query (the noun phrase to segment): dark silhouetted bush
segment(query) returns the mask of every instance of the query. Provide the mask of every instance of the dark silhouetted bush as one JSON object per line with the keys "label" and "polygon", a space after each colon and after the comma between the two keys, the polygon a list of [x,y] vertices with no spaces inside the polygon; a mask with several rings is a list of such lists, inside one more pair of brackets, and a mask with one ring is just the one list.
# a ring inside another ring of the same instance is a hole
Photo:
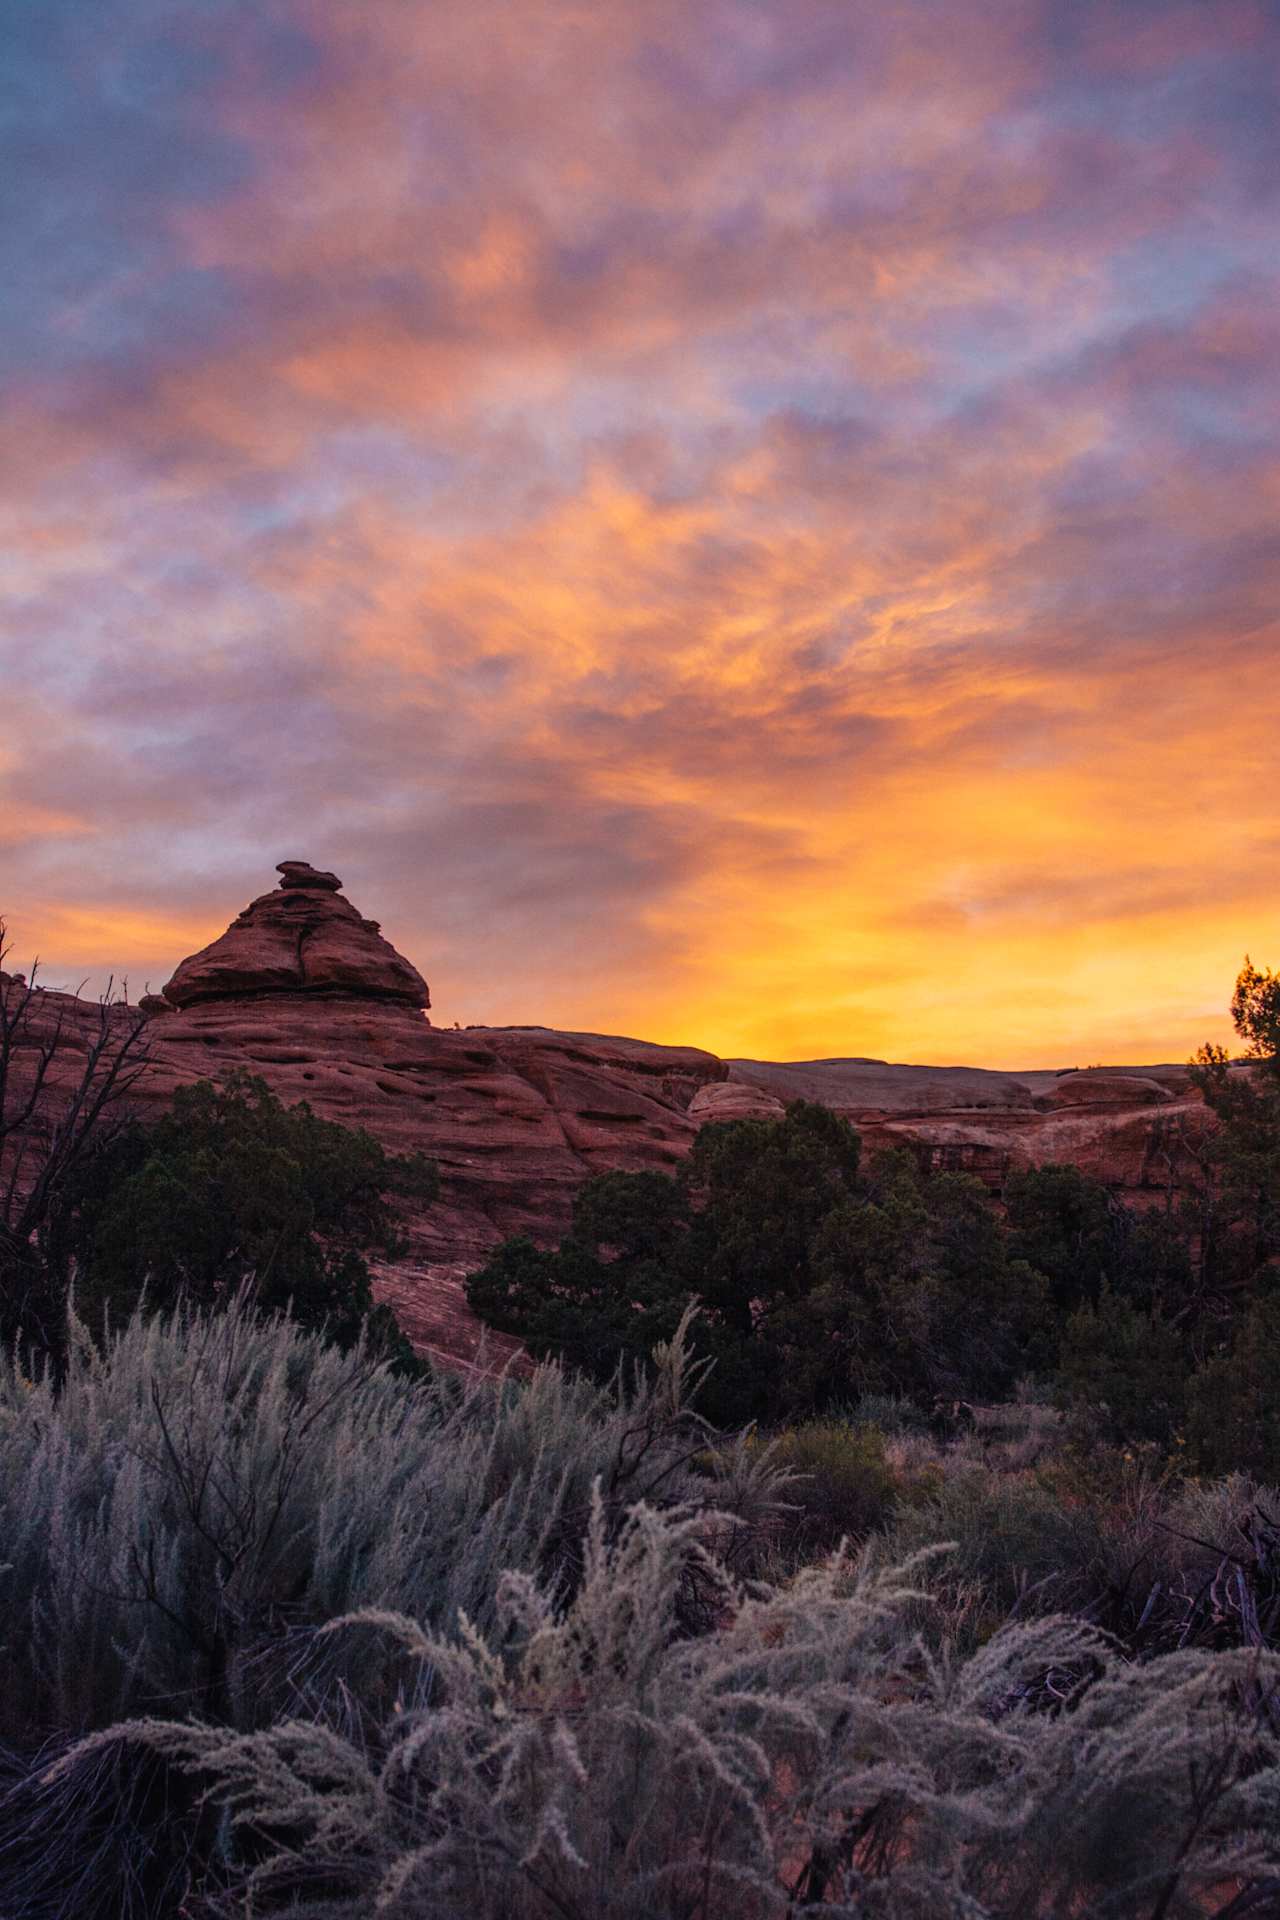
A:
{"label": "dark silhouetted bush", "polygon": [[1078,1411],[1093,1410],[1100,1429],[1109,1440],[1153,1441],[1166,1446],[1185,1420],[1187,1384],[1192,1358],[1184,1337],[1156,1311],[1141,1311],[1104,1284],[1097,1304],[1083,1304],[1069,1317],[1063,1335],[1058,1379],[1063,1404]]}
{"label": "dark silhouetted bush", "polygon": [[843,1538],[856,1543],[883,1527],[893,1514],[897,1499],[897,1480],[886,1459],[884,1437],[873,1425],[821,1419],[785,1429],[775,1438],[774,1459],[798,1477],[788,1490],[790,1509],[780,1524],[787,1556],[794,1565],[823,1557],[837,1547]]}
{"label": "dark silhouetted bush", "polygon": [[1280,1296],[1270,1294],[1253,1302],[1234,1326],[1230,1336],[1190,1379],[1187,1388],[1187,1438],[1192,1460],[1204,1472],[1215,1476],[1241,1470],[1280,1484]]}
{"label": "dark silhouetted bush", "polygon": [[1057,1348],[1044,1279],[1012,1251],[1009,1237],[980,1184],[962,1175],[924,1173],[909,1152],[886,1154],[862,1168],[857,1134],[846,1122],[822,1108],[797,1101],[782,1118],[705,1126],[678,1176],[615,1173],[587,1183],[576,1198],[572,1230],[556,1251],[542,1251],[526,1240],[507,1241],[467,1283],[468,1302],[482,1319],[523,1339],[535,1354],[554,1354],[602,1379],[624,1358],[642,1365],[655,1339],[667,1335],[692,1297],[701,1305],[694,1338],[715,1365],[705,1388],[708,1411],[721,1421],[797,1418],[871,1394],[931,1398],[1005,1393],[1028,1367],[1048,1364]]}
{"label": "dark silhouetted bush", "polygon": [[390,1309],[374,1302],[365,1252],[398,1250],[396,1198],[432,1199],[437,1187],[436,1169],[422,1157],[394,1158],[370,1134],[321,1119],[304,1103],[286,1107],[260,1078],[236,1072],[217,1087],[205,1080],[176,1090],[170,1111],[149,1128],[134,1123],[83,1163],[67,1186],[60,1241],[68,1278],[74,1273],[78,1311],[96,1329],[104,1311],[125,1318],[144,1296],[154,1308],[216,1306],[249,1290],[263,1312],[288,1307],[294,1318],[347,1347],[363,1334],[411,1373],[416,1363]]}

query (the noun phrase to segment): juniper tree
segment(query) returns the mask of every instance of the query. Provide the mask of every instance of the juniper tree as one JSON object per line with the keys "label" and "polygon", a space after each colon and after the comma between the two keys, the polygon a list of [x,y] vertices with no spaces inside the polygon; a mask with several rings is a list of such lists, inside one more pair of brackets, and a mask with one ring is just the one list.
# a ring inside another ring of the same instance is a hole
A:
{"label": "juniper tree", "polygon": [[1007,1390],[1027,1364],[1042,1364],[1054,1349],[1043,1279],[1015,1252],[982,1187],[963,1175],[924,1172],[911,1152],[881,1155],[862,1167],[858,1134],[847,1121],[817,1105],[796,1101],[781,1119],[731,1122],[703,1127],[678,1175],[613,1173],[586,1183],[575,1199],[572,1229],[554,1252],[522,1239],[507,1241],[466,1282],[468,1301],[481,1319],[521,1337],[535,1354],[554,1354],[605,1378],[622,1357],[641,1363],[655,1339],[669,1333],[690,1297],[701,1305],[695,1338],[716,1364],[708,1382],[708,1407],[725,1421],[798,1415],[864,1394],[989,1395]]}
{"label": "juniper tree", "polygon": [[177,1089],[166,1114],[150,1125],[128,1125],[67,1184],[62,1238],[81,1316],[96,1326],[106,1311],[125,1318],[144,1295],[155,1308],[217,1305],[247,1289],[264,1312],[288,1306],[294,1318],[348,1347],[364,1332],[394,1356],[401,1371],[414,1372],[413,1353],[386,1305],[375,1305],[366,1253],[400,1251],[398,1201],[434,1198],[438,1183],[435,1166],[421,1155],[391,1156],[371,1134],[320,1118],[305,1102],[286,1107],[262,1079],[242,1071],[228,1074],[219,1086],[205,1080]]}
{"label": "juniper tree", "polygon": [[1191,1069],[1192,1077],[1219,1122],[1210,1146],[1210,1164],[1225,1209],[1226,1245],[1220,1256],[1237,1288],[1250,1294],[1280,1259],[1280,976],[1256,968],[1247,958],[1234,988],[1231,1009],[1235,1030],[1245,1042],[1250,1071],[1232,1070],[1226,1050],[1213,1044],[1202,1047]]}

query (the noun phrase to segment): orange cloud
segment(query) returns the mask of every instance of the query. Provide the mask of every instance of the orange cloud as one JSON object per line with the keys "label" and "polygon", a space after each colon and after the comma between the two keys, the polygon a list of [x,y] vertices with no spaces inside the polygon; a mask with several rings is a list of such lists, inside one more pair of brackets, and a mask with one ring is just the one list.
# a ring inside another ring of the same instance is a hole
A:
{"label": "orange cloud", "polygon": [[[160,979],[294,852],[333,866],[430,976],[439,1016],[599,1026],[768,1056],[856,1052],[1010,1065],[1183,1052],[1214,1034],[1242,951],[1278,948],[1274,768],[1280,345],[1268,248],[1280,168],[1255,87],[1266,17],[1232,0],[1210,34],[1194,7],[1131,23],[1093,6],[952,8],[945,48],[930,7],[735,6],[482,0],[460,12],[297,0],[221,47],[178,0],[171,100],[127,21],[87,114],[92,166],[61,175],[39,121],[27,202],[49,195],[46,231],[74,236],[16,348],[0,428],[0,528],[10,536],[0,797],[6,893],[68,974],[97,962]],[[56,43],[29,96],[72,85]],[[149,114],[117,111],[131,83]]]}

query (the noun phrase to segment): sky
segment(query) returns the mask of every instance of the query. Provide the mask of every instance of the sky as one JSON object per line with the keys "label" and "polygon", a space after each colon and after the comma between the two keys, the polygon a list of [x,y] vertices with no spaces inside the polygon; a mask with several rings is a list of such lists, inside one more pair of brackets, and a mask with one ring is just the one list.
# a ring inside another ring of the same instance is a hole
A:
{"label": "sky", "polygon": [[434,1019],[617,1032],[767,1059],[844,1055],[1018,1067],[1176,1059],[1230,1032],[1225,1010],[1241,960],[1280,964],[1280,12],[1265,0],[261,0],[0,0],[0,902],[20,965],[38,953],[48,983],[158,985],[296,857],[330,868],[431,982]]}

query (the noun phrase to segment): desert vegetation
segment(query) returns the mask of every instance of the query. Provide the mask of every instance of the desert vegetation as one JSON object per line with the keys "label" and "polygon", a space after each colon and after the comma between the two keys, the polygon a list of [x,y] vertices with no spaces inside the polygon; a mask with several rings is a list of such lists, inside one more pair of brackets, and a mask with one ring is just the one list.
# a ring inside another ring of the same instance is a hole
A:
{"label": "desert vegetation", "polygon": [[32,1360],[65,1358],[66,1301],[74,1291],[81,1323],[95,1328],[127,1316],[144,1298],[154,1308],[218,1304],[248,1292],[264,1312],[286,1305],[295,1320],[348,1347],[357,1337],[387,1350],[403,1372],[418,1366],[389,1309],[374,1302],[366,1255],[398,1252],[397,1205],[404,1196],[429,1201],[437,1187],[436,1167],[420,1155],[392,1156],[368,1132],[325,1121],[303,1103],[287,1108],[262,1079],[243,1071],[177,1088],[168,1112],[148,1128],[133,1116],[127,1096],[152,1064],[145,1017],[111,990],[89,1007],[72,995],[43,993],[36,979],[2,972],[8,952],[0,919],[0,1333]]}
{"label": "desert vegetation", "polygon": [[131,1122],[120,1127],[62,1183],[54,1256],[65,1285],[75,1276],[77,1309],[87,1324],[126,1316],[145,1298],[154,1307],[215,1305],[246,1289],[266,1313],[285,1306],[298,1324],[324,1328],[327,1337],[345,1348],[360,1338],[393,1352],[399,1369],[413,1371],[413,1355],[387,1307],[374,1304],[366,1253],[393,1257],[401,1248],[396,1215],[398,1197],[432,1198],[437,1186],[436,1168],[421,1156],[390,1156],[368,1132],[325,1121],[304,1104],[286,1108],[261,1078],[238,1071],[216,1086],[204,1080],[176,1089],[170,1111],[150,1128]]}
{"label": "desert vegetation", "polygon": [[81,1025],[71,1019],[67,996],[50,997],[40,989],[37,962],[28,974],[5,971],[12,956],[5,921],[0,915],[0,1335],[49,1348],[60,1340],[65,1279],[55,1247],[60,1219],[75,1180],[93,1156],[108,1150],[125,1121],[125,1097],[147,1065],[146,1021],[110,983]]}
{"label": "desert vegetation", "polygon": [[420,1916],[578,1920],[637,1914],[704,1920],[831,1914],[985,1920],[1235,1920],[1280,1912],[1280,1442],[1276,1430],[1280,983],[1247,966],[1234,1005],[1251,1068],[1206,1049],[1195,1070],[1220,1119],[1202,1190],[1158,1217],[1131,1216],[1075,1168],[1028,1170],[997,1196],[906,1154],[866,1159],[854,1130],[820,1107],[705,1128],[681,1176],[614,1174],[586,1186],[558,1250],[509,1241],[470,1283],[474,1307],[534,1350],[532,1371],[465,1378],[414,1363],[369,1292],[365,1251],[394,1244],[397,1193],[430,1193],[433,1174],[242,1079],[193,1087],[147,1133],[112,1115],[46,1183],[47,1203],[25,1240],[9,1228],[10,1317],[0,1391],[0,1913],[16,1916]]}
{"label": "desert vegetation", "polygon": [[876,1421],[793,1429],[777,1444],[713,1431],[699,1415],[686,1324],[643,1379],[602,1389],[550,1362],[522,1381],[404,1380],[360,1344],[348,1351],[242,1303],[135,1316],[103,1344],[73,1322],[63,1378],[0,1375],[4,1769],[0,1869],[11,1913],[620,1914],[1200,1914],[1274,1911],[1280,1783],[1278,1493],[1240,1477],[1210,1486],[1123,1456],[1081,1459],[1031,1402],[996,1432],[940,1444],[893,1406]]}
{"label": "desert vegetation", "polygon": [[1280,1413],[1270,1386],[1280,1369],[1280,981],[1246,965],[1232,1007],[1248,1052],[1244,1069],[1206,1047],[1191,1070],[1219,1122],[1205,1154],[1203,1179],[1156,1212],[1134,1213],[1106,1187],[1069,1164],[1015,1170],[995,1200],[974,1177],[934,1169],[908,1148],[864,1159],[856,1130],[824,1107],[795,1101],[782,1120],[738,1120],[704,1129],[677,1175],[609,1173],[580,1189],[570,1233],[554,1251],[513,1238],[467,1281],[473,1310],[541,1355],[556,1355],[604,1380],[623,1353],[639,1365],[655,1339],[668,1337],[689,1298],[701,1303],[695,1343],[713,1362],[708,1405],[720,1420],[793,1424],[890,1395],[944,1429],[964,1408],[1009,1400],[1024,1381],[1064,1412],[1080,1439],[1151,1446],[1206,1474],[1241,1470],[1280,1480]]}

